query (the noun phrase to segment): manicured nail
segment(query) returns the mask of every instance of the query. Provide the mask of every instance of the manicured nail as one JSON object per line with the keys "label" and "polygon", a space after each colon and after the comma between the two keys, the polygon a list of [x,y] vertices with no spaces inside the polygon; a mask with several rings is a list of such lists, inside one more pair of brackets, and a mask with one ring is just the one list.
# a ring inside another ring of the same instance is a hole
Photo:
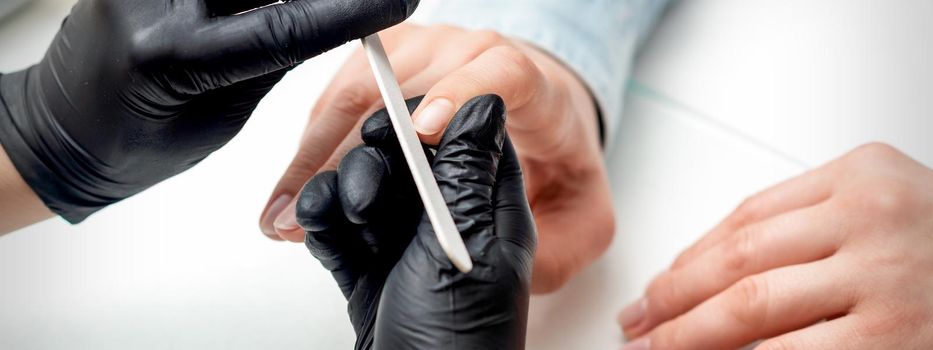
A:
{"label": "manicured nail", "polygon": [[438,133],[445,127],[448,121],[455,113],[453,104],[450,100],[443,98],[437,98],[421,111],[418,117],[414,120],[414,124],[418,132],[423,135],[433,135]]}
{"label": "manicured nail", "polygon": [[621,350],[651,350],[650,338],[641,338],[634,341],[624,345]]}
{"label": "manicured nail", "polygon": [[275,220],[284,209],[288,205],[292,198],[292,196],[287,194],[281,194],[273,201],[268,210],[260,225],[263,232],[268,237],[279,240],[281,239],[276,233],[274,227]]}
{"label": "manicured nail", "polygon": [[296,212],[296,208],[294,203],[290,203],[281,213],[275,220],[274,225],[276,232],[283,233],[298,230],[299,226],[297,222]]}
{"label": "manicured nail", "polygon": [[621,326],[624,330],[636,326],[644,320],[647,308],[647,299],[642,298],[623,309],[620,313],[618,319]]}

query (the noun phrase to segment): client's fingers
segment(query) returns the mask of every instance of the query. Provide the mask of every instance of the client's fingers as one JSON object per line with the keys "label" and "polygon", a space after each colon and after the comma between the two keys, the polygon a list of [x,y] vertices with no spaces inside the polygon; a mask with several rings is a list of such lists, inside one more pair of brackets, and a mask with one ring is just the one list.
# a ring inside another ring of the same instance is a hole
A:
{"label": "client's fingers", "polygon": [[682,253],[674,262],[673,267],[683,266],[688,263],[708,249],[731,235],[744,226],[755,223],[785,212],[815,205],[824,201],[830,197],[832,190],[832,182],[834,177],[824,169],[820,168],[792,178],[748,198],[726,218],[705,236]]}
{"label": "client's fingers", "polygon": [[[361,129],[361,138],[367,145],[382,148],[392,148],[399,149],[399,143],[386,108],[375,112],[371,117],[366,119]],[[423,95],[418,97],[410,98],[405,101],[409,111],[413,111],[419,106],[423,99]]]}
{"label": "client's fingers", "polygon": [[836,350],[873,348],[866,345],[864,336],[857,316],[852,314],[820,323],[766,340],[758,345],[754,350],[816,349],[836,349]]}
{"label": "client's fingers", "polygon": [[[358,129],[362,118],[373,105],[382,100],[364,53],[360,51],[353,55],[341,69],[312,111],[310,121],[302,138],[298,151],[277,185],[264,210],[260,224],[263,233],[271,237],[279,237],[292,241],[302,241],[304,232],[293,221],[294,195],[309,178],[319,171],[335,169],[343,155],[359,142],[344,141]],[[391,52],[390,57],[400,79],[406,79],[420,71],[427,63],[428,58],[421,55],[414,49],[403,47]],[[341,157],[332,157],[337,153]]]}
{"label": "client's fingers", "polygon": [[654,349],[735,349],[757,340],[774,336],[812,325],[822,319],[845,313],[853,306],[858,297],[848,287],[846,267],[831,259],[808,264],[789,266],[744,279],[720,294],[687,313],[660,326],[644,337],[650,340],[650,347]]}
{"label": "client's fingers", "polygon": [[436,144],[441,140],[442,133],[457,111],[470,100],[476,96],[491,94],[500,95],[509,111],[533,102],[542,94],[546,93],[547,86],[541,72],[533,61],[518,48],[503,45],[494,47],[484,52],[468,64],[449,74],[432,87],[425,98],[425,103],[413,115],[416,128],[425,143]]}
{"label": "client's fingers", "polygon": [[[360,52],[350,58],[337,74],[331,84],[313,108],[309,122],[301,139],[297,152],[276,186],[261,216],[260,227],[263,233],[270,237],[299,242],[303,239],[303,232],[294,226],[287,237],[281,237],[275,228],[275,221],[288,209],[292,215],[297,192],[323,165],[330,155],[350,131],[356,121],[355,113],[362,113],[378,95],[375,84],[365,84],[358,75],[365,75],[367,65],[364,54]],[[356,81],[356,85],[341,85],[345,81]]]}
{"label": "client's fingers", "polygon": [[743,228],[736,233],[707,250],[688,264],[670,269],[653,281],[646,291],[645,315],[640,321],[626,320],[631,324],[623,324],[627,336],[636,337],[669,320],[677,317],[724,290],[736,282],[746,277],[779,267],[810,262],[822,259],[834,253],[843,234],[834,224],[833,208],[827,204],[783,214]]}
{"label": "client's fingers", "polygon": [[[384,120],[389,132],[392,137],[390,141],[395,149],[397,146],[397,141],[386,110],[382,109],[374,113],[372,117],[360,120],[355,128],[332,154],[330,158],[321,168],[321,170],[329,170],[336,169],[348,152],[358,146],[360,142],[359,130],[364,129],[365,122],[369,120]],[[295,242],[301,241],[304,233],[293,223],[294,211],[294,202],[285,207],[285,209],[275,221],[275,229],[277,234],[284,239]],[[414,110],[421,100],[421,96],[406,101],[410,110]],[[400,150],[394,154],[398,154],[392,161],[404,161],[400,154]]]}

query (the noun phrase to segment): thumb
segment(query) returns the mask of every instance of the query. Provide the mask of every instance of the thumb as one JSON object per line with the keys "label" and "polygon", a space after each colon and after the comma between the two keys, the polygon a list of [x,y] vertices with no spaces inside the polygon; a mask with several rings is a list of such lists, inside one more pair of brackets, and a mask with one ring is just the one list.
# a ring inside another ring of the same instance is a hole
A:
{"label": "thumb", "polygon": [[504,145],[496,177],[496,184],[492,203],[494,212],[495,234],[505,241],[510,243],[522,253],[520,257],[524,259],[524,265],[530,267],[535,253],[537,242],[536,226],[528,202],[523,180],[523,175],[516,152],[509,139],[507,138]]}
{"label": "thumb", "polygon": [[505,125],[506,109],[503,100],[494,94],[472,98],[460,109],[451,121],[440,142],[432,166],[435,177],[461,234],[465,240],[484,233],[493,234],[493,198],[497,172],[505,138]]}

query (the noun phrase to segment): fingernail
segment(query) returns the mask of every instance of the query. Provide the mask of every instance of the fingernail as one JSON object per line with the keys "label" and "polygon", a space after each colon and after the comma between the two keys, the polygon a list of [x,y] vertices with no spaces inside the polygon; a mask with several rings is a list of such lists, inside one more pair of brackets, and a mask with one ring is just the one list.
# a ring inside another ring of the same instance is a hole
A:
{"label": "fingernail", "polygon": [[263,233],[267,236],[274,239],[280,239],[275,231],[274,224],[276,219],[285,207],[288,205],[292,198],[292,196],[287,194],[281,194],[273,201],[268,210],[260,225]]}
{"label": "fingernail", "polygon": [[425,135],[433,135],[439,132],[446,126],[447,122],[454,114],[454,107],[452,102],[445,98],[436,98],[429,105],[422,110],[417,119],[414,120],[414,125],[419,133]]}
{"label": "fingernail", "polygon": [[277,233],[283,233],[293,231],[299,229],[296,216],[296,209],[294,204],[290,203],[281,213],[276,219],[274,223],[274,226]]}
{"label": "fingernail", "polygon": [[646,315],[647,303],[647,299],[642,298],[628,306],[621,311],[618,319],[620,324],[623,329],[627,329],[637,325],[642,322]]}
{"label": "fingernail", "polygon": [[634,341],[624,345],[621,350],[650,350],[651,346],[649,338],[641,338]]}

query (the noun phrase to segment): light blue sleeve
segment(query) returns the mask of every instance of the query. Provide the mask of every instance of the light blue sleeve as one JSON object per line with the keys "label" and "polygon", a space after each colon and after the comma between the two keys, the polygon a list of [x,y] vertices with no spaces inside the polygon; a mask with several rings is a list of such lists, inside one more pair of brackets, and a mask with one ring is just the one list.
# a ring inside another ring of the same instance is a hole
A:
{"label": "light blue sleeve", "polygon": [[602,113],[605,141],[611,140],[619,124],[623,107],[624,92],[636,51],[650,32],[669,0],[433,0],[438,2],[427,22],[449,24],[470,29],[491,29],[508,36],[529,42],[547,51],[561,60],[577,74],[590,88]]}

